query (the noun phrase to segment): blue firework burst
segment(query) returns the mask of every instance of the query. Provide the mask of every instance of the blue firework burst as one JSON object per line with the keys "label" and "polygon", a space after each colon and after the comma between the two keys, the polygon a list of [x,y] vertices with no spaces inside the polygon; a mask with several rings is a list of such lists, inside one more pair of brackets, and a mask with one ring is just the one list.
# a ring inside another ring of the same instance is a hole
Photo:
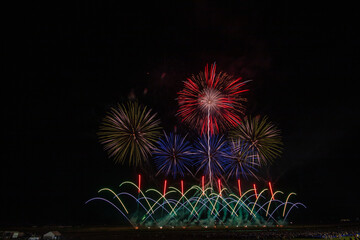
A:
{"label": "blue firework burst", "polygon": [[230,142],[231,153],[228,159],[224,164],[224,168],[226,173],[228,177],[226,178],[234,177],[238,179],[242,176],[246,178],[250,176],[256,177],[257,167],[259,167],[258,161],[253,160],[257,160],[257,156],[254,152],[249,143],[241,139],[237,139]]}
{"label": "blue firework burst", "polygon": [[222,174],[224,173],[224,165],[229,159],[230,149],[228,144],[223,136],[214,135],[209,137],[209,140],[207,135],[203,135],[198,141],[195,145],[195,165],[198,169],[196,173],[201,172],[208,177],[210,183],[214,182],[218,178],[222,178]]}
{"label": "blue firework burst", "polygon": [[158,170],[157,175],[162,174],[166,176],[170,175],[175,178],[179,175],[184,176],[185,172],[192,173],[189,169],[193,162],[194,151],[192,147],[185,137],[179,136],[181,135],[170,133],[168,136],[165,132],[163,137],[158,143],[158,148],[153,150],[155,164]]}

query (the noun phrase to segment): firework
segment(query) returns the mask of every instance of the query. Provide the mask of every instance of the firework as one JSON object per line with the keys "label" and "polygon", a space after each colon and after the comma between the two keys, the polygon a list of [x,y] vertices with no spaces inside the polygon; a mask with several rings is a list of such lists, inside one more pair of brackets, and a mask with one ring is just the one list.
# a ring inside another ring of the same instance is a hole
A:
{"label": "firework", "polygon": [[[136,230],[141,226],[157,226],[161,229],[165,226],[185,226],[200,225],[206,227],[221,224],[227,226],[254,224],[277,224],[285,222],[291,209],[301,206],[306,207],[301,203],[289,203],[289,198],[296,193],[290,193],[283,202],[278,196],[285,193],[278,191],[273,192],[272,183],[268,182],[269,188],[261,189],[261,185],[252,184],[253,188],[244,192],[240,178],[256,177],[257,169],[270,163],[281,154],[282,146],[280,131],[265,117],[242,117],[244,110],[243,104],[246,100],[243,95],[246,82],[222,72],[216,73],[216,65],[214,64],[209,68],[206,64],[205,71],[191,77],[184,82],[184,89],[178,93],[179,115],[182,121],[198,131],[200,136],[193,146],[182,136],[174,133],[166,134],[160,140],[160,122],[150,110],[134,102],[112,108],[101,124],[99,134],[100,141],[110,156],[117,162],[143,167],[152,153],[158,175],[171,176],[175,179],[189,173],[194,177],[189,168],[196,167],[196,174],[201,173],[201,186],[193,185],[187,190],[183,178],[179,179],[180,189],[171,186],[171,181],[163,178],[162,191],[153,188],[145,190],[141,175],[139,173],[137,184],[132,182],[124,182],[119,186],[132,185],[137,189],[135,194],[124,191],[117,193],[108,188],[102,188],[99,192],[111,194],[112,200],[102,197],[95,197],[86,202],[101,200],[110,204],[122,214]],[[230,178],[236,178],[238,194],[231,193]],[[137,204],[127,204],[128,200],[135,200]],[[222,134],[229,136],[228,142]]]}
{"label": "firework", "polygon": [[225,171],[228,177],[226,178],[234,177],[238,179],[241,177],[245,177],[252,176],[256,177],[256,172],[259,165],[253,161],[258,156],[254,156],[253,152],[248,143],[240,139],[235,139],[237,140],[230,141],[231,153],[227,160],[224,164]]}
{"label": "firework", "polygon": [[[136,229],[140,226],[149,227],[157,227],[192,226],[199,225],[205,227],[220,225],[224,226],[228,226],[267,225],[284,224],[292,210],[301,207],[307,208],[305,205],[299,202],[289,202],[290,197],[296,193],[291,193],[286,196],[282,191],[271,192],[266,188],[261,190],[253,183],[253,189],[249,189],[240,195],[232,193],[230,189],[223,187],[219,179],[218,186],[219,192],[209,186],[204,190],[199,186],[193,185],[186,189],[179,189],[168,185],[165,179],[162,192],[153,188],[138,192],[138,187],[134,182],[127,181],[120,184],[120,188],[130,190],[133,186],[134,192],[121,191],[117,193],[109,188],[100,189],[98,193],[104,195],[89,199],[86,203],[87,204],[93,201],[101,201],[105,202],[113,207]],[[134,200],[137,204],[131,204]],[[284,195],[282,198],[280,194]],[[277,194],[276,198],[273,197]]]}
{"label": "firework", "polygon": [[188,124],[192,127],[199,130],[202,134],[208,132],[211,134],[219,133],[221,130],[236,126],[240,123],[240,116],[243,112],[244,109],[243,102],[247,100],[242,96],[242,93],[248,91],[244,86],[246,82],[241,81],[241,78],[235,78],[232,76],[222,72],[216,73],[216,66],[214,62],[210,70],[206,64],[205,71],[186,79],[188,80],[184,82],[184,89],[178,93],[178,98],[179,108],[178,113],[182,120],[184,122]]}
{"label": "firework", "polygon": [[136,102],[128,102],[127,105],[118,104],[116,108],[112,108],[108,115],[103,120],[100,126],[99,137],[100,142],[108,153],[116,162],[123,163],[128,162],[129,165],[142,166],[151,154],[151,150],[153,149],[161,134],[160,121],[156,118],[156,114],[152,114],[150,109],[145,106],[140,105]]}
{"label": "firework", "polygon": [[192,165],[193,157],[193,150],[190,144],[186,139],[186,138],[179,135],[171,133],[168,135],[164,132],[164,137],[158,142],[158,147],[153,150],[155,164],[158,170],[158,174],[162,173],[164,176],[172,175],[175,179],[177,175],[184,176],[184,173],[187,172],[192,173],[188,168]]}
{"label": "firework", "polygon": [[211,185],[216,178],[222,178],[222,174],[224,173],[224,163],[228,160],[230,149],[228,145],[223,136],[213,135],[208,139],[204,134],[198,141],[195,145],[195,165],[198,169],[196,173],[201,171],[204,175],[208,176],[208,181]]}
{"label": "firework", "polygon": [[266,165],[271,162],[277,157],[281,155],[282,149],[282,142],[280,132],[277,127],[270,122],[267,117],[260,118],[260,116],[254,117],[249,116],[245,117],[241,125],[239,125],[230,132],[230,136],[235,139],[240,139],[244,141],[249,145],[249,149],[252,153],[252,162],[255,164]]}

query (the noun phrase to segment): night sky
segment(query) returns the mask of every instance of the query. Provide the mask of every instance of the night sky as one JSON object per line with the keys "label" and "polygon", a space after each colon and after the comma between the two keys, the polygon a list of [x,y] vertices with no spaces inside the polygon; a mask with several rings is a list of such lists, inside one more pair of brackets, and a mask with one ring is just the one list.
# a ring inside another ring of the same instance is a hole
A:
{"label": "night sky", "polygon": [[257,3],[238,1],[182,1],[164,3],[135,1],[125,5],[118,0],[111,3],[89,1],[88,3],[16,3],[5,8],[6,19],[3,23],[5,71],[2,76],[2,117],[5,121],[2,126],[0,225],[32,225],[55,224],[69,225],[90,224],[110,224],[122,222],[121,216],[104,204],[84,205],[85,200],[97,195],[98,188],[107,187],[116,188],[123,180],[136,180],[136,171],[129,167],[115,164],[104,152],[97,138],[98,125],[108,110],[119,102],[125,102],[131,92],[143,104],[150,106],[159,116],[166,131],[170,131],[180,122],[175,115],[177,109],[176,94],[182,87],[182,81],[192,74],[203,70],[206,63],[216,62],[218,69],[253,81],[249,84],[247,114],[268,116],[282,131],[284,146],[283,155],[262,176],[274,182],[274,187],[287,192],[297,192],[296,198],[308,207],[294,214],[293,221],[300,223],[315,223],[338,222],[342,217],[354,220],[360,217],[358,177],[359,147],[358,94],[356,82],[355,62],[359,60],[359,40],[355,23],[355,9],[351,6],[320,4],[316,5],[312,2]]}

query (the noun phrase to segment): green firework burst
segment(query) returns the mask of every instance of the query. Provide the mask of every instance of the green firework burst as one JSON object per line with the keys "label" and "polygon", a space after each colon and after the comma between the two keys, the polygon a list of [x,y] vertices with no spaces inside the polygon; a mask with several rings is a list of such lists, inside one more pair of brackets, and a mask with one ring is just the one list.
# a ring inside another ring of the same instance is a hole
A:
{"label": "green firework burst", "polygon": [[100,129],[98,133],[100,143],[103,145],[109,156],[115,160],[115,162],[124,164],[126,162],[130,165],[141,166],[146,162],[161,134],[160,120],[157,118],[156,113],[151,113],[152,110],[135,102],[128,102],[126,105],[122,104],[118,104],[116,108],[111,108],[111,110],[103,120],[100,126]]}
{"label": "green firework burst", "polygon": [[257,117],[246,116],[242,123],[231,131],[230,132],[230,136],[235,139],[240,139],[244,141],[248,144],[250,150],[253,156],[252,160],[254,164],[256,163],[260,165],[266,165],[272,162],[276,158],[280,156],[282,152],[282,140],[279,129],[265,117],[255,116]]}

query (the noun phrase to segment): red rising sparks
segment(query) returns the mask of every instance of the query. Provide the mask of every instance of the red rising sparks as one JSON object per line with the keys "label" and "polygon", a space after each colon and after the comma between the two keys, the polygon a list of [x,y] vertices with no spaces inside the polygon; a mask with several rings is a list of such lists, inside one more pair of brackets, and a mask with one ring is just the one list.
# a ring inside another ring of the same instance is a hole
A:
{"label": "red rising sparks", "polygon": [[138,193],[140,193],[141,189],[141,176],[139,173],[138,178]]}
{"label": "red rising sparks", "polygon": [[181,181],[181,190],[183,196],[184,194],[184,183],[182,179]]}
{"label": "red rising sparks", "polygon": [[241,188],[240,179],[237,180],[238,182],[239,195],[241,198],[242,193]]}
{"label": "red rising sparks", "polygon": [[220,197],[222,195],[221,192],[221,181],[222,180],[218,179],[218,183],[219,193]]}
{"label": "red rising sparks", "polygon": [[202,188],[203,194],[205,190],[205,186],[203,185],[205,185],[204,180],[204,176],[202,176]]}
{"label": "red rising sparks", "polygon": [[200,129],[202,134],[209,130],[210,134],[214,134],[218,133],[223,129],[236,126],[240,123],[240,115],[243,114],[244,107],[242,103],[247,100],[241,94],[249,90],[243,88],[247,81],[241,81],[243,78],[234,78],[234,77],[222,72],[216,73],[216,66],[214,62],[210,70],[207,64],[204,72],[201,72],[197,75],[187,79],[184,83],[184,89],[178,93],[178,100],[179,106],[178,114],[182,119],[182,121],[187,123],[194,128]]}
{"label": "red rising sparks", "polygon": [[165,180],[164,183],[163,195],[165,196],[166,192],[167,182],[167,180]]}
{"label": "red rising sparks", "polygon": [[271,182],[268,182],[270,191],[271,192],[272,200],[276,200],[274,198],[274,196],[272,188]]}
{"label": "red rising sparks", "polygon": [[255,196],[256,196],[256,200],[258,198],[256,186],[257,185],[253,184]]}

